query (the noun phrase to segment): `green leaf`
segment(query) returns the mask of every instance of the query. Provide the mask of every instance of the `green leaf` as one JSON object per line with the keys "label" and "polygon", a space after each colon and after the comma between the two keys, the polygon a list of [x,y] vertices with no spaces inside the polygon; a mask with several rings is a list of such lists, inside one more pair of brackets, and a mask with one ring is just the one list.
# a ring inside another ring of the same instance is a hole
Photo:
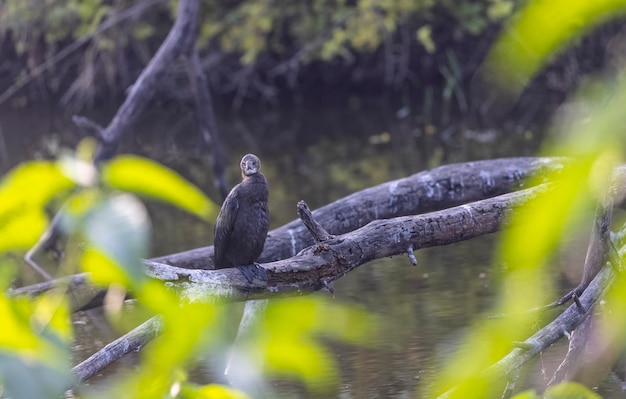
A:
{"label": "green leaf", "polygon": [[417,40],[421,43],[429,54],[433,54],[436,50],[436,46],[432,38],[432,27],[429,25],[424,25],[417,30],[416,35]]}
{"label": "green leaf", "polygon": [[569,42],[606,20],[623,15],[626,10],[626,0],[553,0],[549,1],[528,1],[525,7],[516,13],[512,22],[504,31],[488,54],[484,74],[491,81],[495,81],[500,88],[512,94],[517,94],[546,62]]}
{"label": "green leaf", "polygon": [[[86,262],[83,266],[89,271],[99,273],[103,276],[115,276],[117,272],[111,270],[117,266],[123,271],[128,280],[124,281],[110,281],[124,284],[140,284],[146,279],[141,259],[146,257],[150,230],[150,222],[144,205],[135,197],[129,194],[120,194],[111,197],[102,202],[88,214],[84,223],[83,232],[89,243],[91,252],[86,253]],[[102,263],[101,267],[108,270],[97,271],[97,263]]]}
{"label": "green leaf", "polygon": [[69,362],[69,344],[71,337],[71,325],[69,321],[69,312],[66,298],[60,294],[52,294],[44,295],[34,300],[24,297],[12,299],[0,293],[0,311],[2,327],[0,331],[0,381],[3,389],[2,396],[17,398],[58,398],[70,386],[72,379]]}
{"label": "green leaf", "polygon": [[512,399],[539,399],[539,397],[534,390],[528,390],[523,392],[522,392],[514,396]]}
{"label": "green leaf", "polygon": [[75,185],[62,171],[58,164],[52,162],[42,161],[35,161],[20,165],[7,174],[0,184],[0,219],[12,212],[19,211],[24,208],[28,207],[35,208],[42,208],[55,196],[71,188]]}
{"label": "green leaf", "polygon": [[547,399],[602,399],[601,396],[592,391],[588,388],[580,383],[572,382],[565,382],[550,388],[545,394],[544,398]]}
{"label": "green leaf", "polygon": [[65,369],[60,369],[34,361],[16,354],[12,354],[0,352],[0,380],[3,389],[2,393],[4,397],[9,397],[14,399],[51,398],[58,398],[63,397],[63,394],[72,383],[72,375],[69,368]]}
{"label": "green leaf", "polygon": [[27,250],[35,245],[38,240],[46,230],[48,225],[48,218],[41,208],[26,208],[21,211],[17,211],[0,219],[0,253],[7,251],[16,251]]}
{"label": "green leaf", "polygon": [[114,188],[135,193],[163,201],[179,207],[206,220],[214,220],[219,210],[201,191],[175,172],[159,164],[144,158],[128,155],[115,158],[104,166],[102,172],[102,178],[104,183]]}
{"label": "green leaf", "polygon": [[513,11],[514,5],[513,1],[503,0],[497,0],[490,5],[487,9],[488,18],[492,21],[498,21],[502,19],[511,15]]}
{"label": "green leaf", "polygon": [[12,250],[24,250],[33,246],[46,229],[48,224],[48,218],[44,211],[44,207],[51,199],[75,186],[74,182],[64,174],[61,167],[56,163],[44,161],[36,161],[20,165],[5,176],[0,184],[0,252]]}
{"label": "green leaf", "polygon": [[196,387],[186,383],[181,392],[181,399],[248,399],[249,397],[244,393],[222,385],[215,384],[211,384],[200,387]]}
{"label": "green leaf", "polygon": [[320,336],[352,343],[362,343],[374,333],[375,319],[359,308],[344,306],[311,295],[311,297],[272,301],[268,304],[265,315],[257,334],[241,350],[241,356],[250,357],[246,360],[252,371],[255,365],[267,374],[299,378],[312,390],[322,390],[331,388],[336,381],[336,364],[330,350],[319,340]]}

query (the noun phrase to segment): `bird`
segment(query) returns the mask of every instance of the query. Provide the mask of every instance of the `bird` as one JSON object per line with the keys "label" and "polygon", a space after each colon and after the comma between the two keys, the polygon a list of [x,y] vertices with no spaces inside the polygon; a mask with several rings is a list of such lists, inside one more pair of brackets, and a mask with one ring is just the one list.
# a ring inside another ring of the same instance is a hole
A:
{"label": "bird", "polygon": [[267,284],[267,271],[256,262],[263,249],[269,227],[268,197],[269,193],[267,181],[264,175],[260,172],[261,162],[255,154],[247,154],[242,157],[240,164],[242,181],[231,189],[223,203],[217,218],[215,226],[214,252],[215,258],[215,269],[237,267],[251,284]]}

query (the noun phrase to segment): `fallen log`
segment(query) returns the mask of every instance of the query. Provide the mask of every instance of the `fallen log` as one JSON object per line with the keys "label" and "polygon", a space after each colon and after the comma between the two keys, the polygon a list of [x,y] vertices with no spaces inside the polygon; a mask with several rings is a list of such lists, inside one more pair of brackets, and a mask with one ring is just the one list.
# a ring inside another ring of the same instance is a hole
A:
{"label": "fallen log", "polygon": [[[344,234],[364,226],[374,220],[424,213],[442,209],[503,194],[529,186],[528,176],[540,176],[552,171],[560,170],[565,164],[565,159],[525,157],[527,158],[507,158],[446,165],[417,173],[408,177],[385,183],[359,191],[313,211],[314,218],[332,235]],[[265,246],[259,262],[267,262],[289,258],[315,242],[299,218],[269,232]],[[213,269],[213,246],[207,246],[178,253],[154,258],[155,262],[164,263],[190,269]]]}
{"label": "fallen log", "polygon": [[[446,165],[360,191],[313,211],[313,217],[328,233],[336,235],[355,230],[373,221],[427,212],[495,196],[528,186],[527,178],[532,175],[560,170],[566,162],[562,159],[544,158],[511,158]],[[313,244],[314,240],[299,218],[285,225],[270,231],[259,261],[265,263],[289,258]],[[149,271],[158,264],[159,273],[168,274],[166,265],[192,269],[213,269],[213,247],[209,246],[144,261]],[[59,286],[69,285],[69,290],[76,290],[87,284],[83,273],[34,285],[10,290],[13,295],[37,295]],[[74,295],[73,309],[80,309],[91,299],[82,295]],[[404,250],[410,249],[408,243]],[[420,248],[414,245],[414,251]],[[232,282],[225,280],[227,285]]]}

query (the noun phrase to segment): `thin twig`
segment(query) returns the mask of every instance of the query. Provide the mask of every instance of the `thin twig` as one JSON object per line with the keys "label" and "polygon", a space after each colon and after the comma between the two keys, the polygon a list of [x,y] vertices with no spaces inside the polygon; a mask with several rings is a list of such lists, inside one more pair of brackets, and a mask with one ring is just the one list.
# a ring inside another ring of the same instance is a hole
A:
{"label": "thin twig", "polygon": [[328,233],[314,218],[309,207],[305,202],[301,200],[297,203],[298,214],[300,218],[307,228],[313,237],[316,242],[318,243],[332,239],[334,236]]}

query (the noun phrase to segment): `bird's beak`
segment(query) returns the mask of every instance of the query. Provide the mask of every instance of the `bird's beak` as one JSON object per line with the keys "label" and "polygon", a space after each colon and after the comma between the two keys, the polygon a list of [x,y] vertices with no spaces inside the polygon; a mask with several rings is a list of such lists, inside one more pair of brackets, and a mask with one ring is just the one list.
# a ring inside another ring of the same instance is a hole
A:
{"label": "bird's beak", "polygon": [[252,162],[245,162],[244,165],[244,171],[246,175],[249,175],[254,174],[258,172],[258,170],[254,165]]}

